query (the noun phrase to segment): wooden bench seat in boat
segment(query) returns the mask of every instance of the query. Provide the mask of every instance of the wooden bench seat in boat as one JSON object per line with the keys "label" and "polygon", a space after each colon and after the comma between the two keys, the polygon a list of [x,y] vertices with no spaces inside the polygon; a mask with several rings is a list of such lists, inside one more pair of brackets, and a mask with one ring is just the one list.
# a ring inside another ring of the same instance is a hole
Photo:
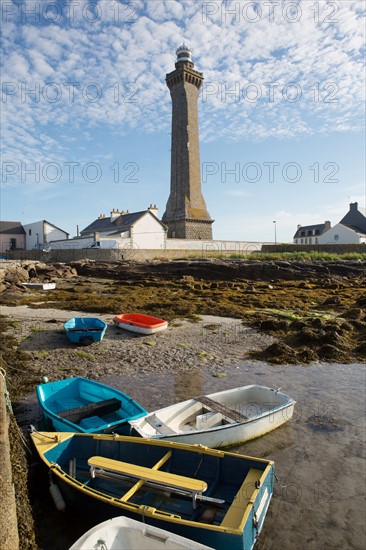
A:
{"label": "wooden bench seat in boat", "polygon": [[128,476],[137,480],[145,481],[154,483],[168,487],[180,489],[193,495],[207,491],[207,483],[204,481],[159,470],[155,468],[150,468],[103,457],[97,456],[93,456],[88,459],[88,463],[91,468],[91,473],[92,477],[98,474],[98,470],[108,471]]}
{"label": "wooden bench seat in boat", "polygon": [[149,424],[158,432],[164,435],[175,435],[178,433],[175,431],[166,424],[155,415],[157,414],[150,414],[145,417],[144,420]]}
{"label": "wooden bench seat in boat", "polygon": [[261,470],[251,468],[246,476],[229,509],[225,515],[221,523],[221,527],[233,529],[238,529],[243,518],[247,505],[254,502],[253,494],[257,488],[257,483],[260,479],[263,473]]}
{"label": "wooden bench seat in boat", "polygon": [[118,410],[121,406],[121,401],[116,398],[109,399],[92,403],[89,403],[83,406],[72,408],[58,412],[57,414],[61,417],[71,421],[77,425],[82,419],[93,416],[103,416],[114,412]]}
{"label": "wooden bench seat in boat", "polygon": [[236,422],[240,422],[247,421],[248,417],[233,409],[223,404],[211,399],[206,396],[200,396],[195,398],[195,400],[201,403],[213,411],[221,413],[224,416]]}

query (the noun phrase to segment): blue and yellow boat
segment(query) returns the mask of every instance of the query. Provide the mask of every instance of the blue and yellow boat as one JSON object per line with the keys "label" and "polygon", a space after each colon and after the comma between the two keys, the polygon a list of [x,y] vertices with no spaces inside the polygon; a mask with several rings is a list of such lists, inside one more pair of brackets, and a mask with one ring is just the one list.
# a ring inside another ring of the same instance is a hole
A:
{"label": "blue and yellow boat", "polygon": [[248,550],[252,549],[263,526],[264,519],[273,493],[274,465],[272,461],[254,458],[197,445],[192,445],[109,434],[79,434],[33,431],[31,437],[39,456],[50,472],[51,486],[58,508],[65,508],[72,512],[83,513],[96,518],[97,522],[123,515],[169,531],[219,550],[226,548],[233,550]]}

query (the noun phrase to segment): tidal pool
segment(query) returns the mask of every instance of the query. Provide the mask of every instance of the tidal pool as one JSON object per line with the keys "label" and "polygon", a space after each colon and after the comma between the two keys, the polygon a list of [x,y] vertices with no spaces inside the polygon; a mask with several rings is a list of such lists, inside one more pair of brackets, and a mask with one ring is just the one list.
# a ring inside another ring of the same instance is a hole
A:
{"label": "tidal pool", "polygon": [[[106,376],[99,381],[114,386],[130,395],[150,411],[195,396],[247,384],[260,384],[281,390],[297,400],[294,417],[281,427],[266,435],[229,450],[248,455],[268,458],[274,461],[277,480],[273,497],[256,550],[335,549],[362,549],[366,548],[365,461],[365,381],[366,365],[314,364],[307,366],[276,366],[255,362],[248,362],[239,367],[225,368],[226,377],[215,377],[204,367],[180,374],[168,373],[156,373],[131,376]],[[51,510],[51,500],[41,492],[48,489],[42,484],[34,488],[34,502],[41,513],[37,514],[40,544],[43,550],[65,550],[86,530],[92,526],[93,522]],[[33,415],[36,423],[39,410],[30,396],[28,400],[27,420]]]}

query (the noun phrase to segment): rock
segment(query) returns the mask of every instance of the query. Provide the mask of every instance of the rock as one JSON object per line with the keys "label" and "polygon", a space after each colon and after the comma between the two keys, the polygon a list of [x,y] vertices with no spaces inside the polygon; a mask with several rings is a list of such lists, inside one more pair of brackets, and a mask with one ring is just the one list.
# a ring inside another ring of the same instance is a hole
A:
{"label": "rock", "polygon": [[357,306],[362,307],[366,307],[366,296],[361,296],[356,302]]}
{"label": "rock", "polygon": [[23,282],[27,282],[29,280],[29,276],[28,272],[25,268],[18,266],[10,266],[6,271],[4,279],[5,282],[8,282],[14,284],[18,284]]}
{"label": "rock", "polygon": [[329,297],[323,302],[322,306],[323,305],[341,305],[342,302],[339,296],[337,295]]}
{"label": "rock", "polygon": [[266,359],[268,361],[275,364],[281,364],[286,363],[293,364],[298,363],[298,359],[296,351],[286,344],[279,342],[275,342],[266,348],[262,354]]}
{"label": "rock", "polygon": [[324,344],[318,351],[320,358],[329,359],[338,361],[338,362],[342,360],[342,356],[345,354],[338,348],[330,344]]}
{"label": "rock", "polygon": [[366,357],[366,342],[364,342],[358,346],[355,351],[356,351],[356,353],[365,357]]}
{"label": "rock", "polygon": [[258,325],[261,330],[266,331],[282,331],[287,329],[288,328],[288,324],[285,320],[267,319],[269,320],[264,320],[259,322]]}

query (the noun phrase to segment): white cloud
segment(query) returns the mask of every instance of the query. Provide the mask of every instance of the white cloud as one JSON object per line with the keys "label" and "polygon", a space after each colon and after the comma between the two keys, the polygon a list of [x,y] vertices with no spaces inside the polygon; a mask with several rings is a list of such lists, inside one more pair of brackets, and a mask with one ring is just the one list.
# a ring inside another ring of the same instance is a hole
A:
{"label": "white cloud", "polygon": [[[116,14],[114,1],[97,2],[94,10],[86,7],[86,2],[65,3],[61,24],[50,19],[37,24],[29,17],[25,23],[16,25],[10,20],[3,25],[3,81],[13,83],[17,92],[6,96],[3,137],[5,148],[12,157],[48,155],[49,145],[39,137],[46,134],[56,125],[74,128],[89,126],[108,126],[122,133],[137,127],[148,132],[167,131],[170,124],[170,105],[169,94],[164,81],[166,72],[174,70],[175,50],[184,39],[193,47],[195,67],[203,71],[205,79],[203,89],[210,83],[217,91],[200,97],[201,140],[215,140],[218,136],[226,140],[286,139],[306,135],[360,130],[363,123],[360,113],[363,108],[362,49],[364,42],[362,11],[358,2],[336,2],[340,9],[334,16],[337,22],[322,24],[314,22],[315,13],[306,2],[301,2],[301,20],[291,24],[284,15],[284,2],[277,6],[271,21],[263,5],[261,18],[256,22],[247,21],[259,16],[249,7],[246,13],[239,2],[227,2],[226,14],[222,12],[222,2],[203,4],[187,1],[179,2],[175,0],[136,1]],[[290,82],[296,84],[302,95],[294,105],[285,93]],[[323,19],[331,14],[327,2],[317,2],[318,16]],[[37,82],[40,86],[39,101],[34,100],[36,94],[21,96],[21,86],[34,91]],[[260,100],[252,102],[247,92],[252,82],[260,92]],[[57,154],[62,155],[62,149],[51,136]],[[58,101],[51,101],[58,89],[62,94]],[[19,127],[22,132],[22,144],[16,140]],[[237,9],[239,3],[242,10],[230,15],[227,10]],[[208,5],[219,10],[212,14],[207,12]],[[271,100],[268,83],[273,83],[273,96]],[[238,91],[238,98],[229,94],[233,89]],[[38,3],[27,2],[28,9]]]}

